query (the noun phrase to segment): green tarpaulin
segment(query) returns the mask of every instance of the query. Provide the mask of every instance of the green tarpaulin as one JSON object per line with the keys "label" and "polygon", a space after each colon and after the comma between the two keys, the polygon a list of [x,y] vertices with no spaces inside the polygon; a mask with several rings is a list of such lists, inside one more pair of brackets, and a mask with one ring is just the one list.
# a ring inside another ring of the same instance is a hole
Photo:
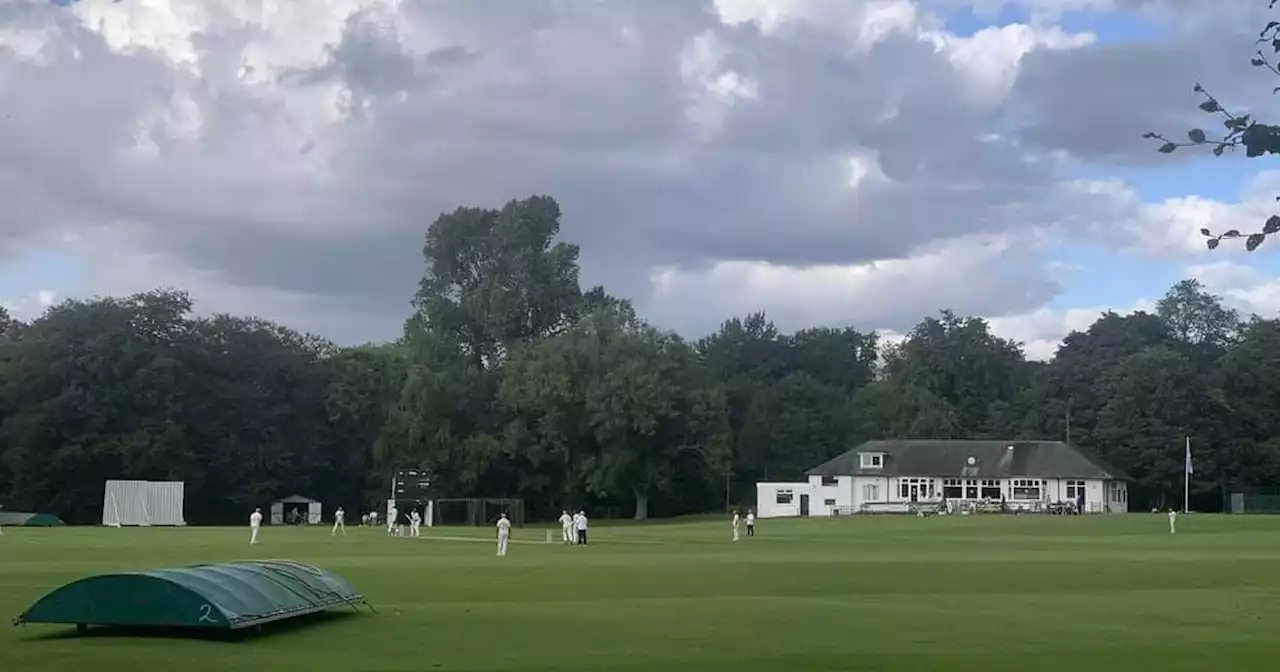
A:
{"label": "green tarpaulin", "polygon": [[0,526],[12,527],[29,526],[43,527],[54,526],[61,526],[65,524],[61,519],[52,514],[24,512],[10,512],[0,511]]}
{"label": "green tarpaulin", "polygon": [[43,597],[16,619],[15,623],[57,623],[78,625],[153,626],[215,630],[234,630],[323,611],[334,607],[366,604],[363,596],[341,577],[316,567],[288,561],[252,561],[92,576],[63,586]]}

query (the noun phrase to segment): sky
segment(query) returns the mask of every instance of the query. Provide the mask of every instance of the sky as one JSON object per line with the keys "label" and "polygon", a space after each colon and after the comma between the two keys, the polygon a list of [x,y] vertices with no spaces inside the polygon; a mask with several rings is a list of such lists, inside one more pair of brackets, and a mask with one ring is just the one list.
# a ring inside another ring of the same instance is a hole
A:
{"label": "sky", "polygon": [[629,298],[649,321],[696,339],[731,317],[763,310],[782,330],[847,325],[897,336],[943,308],[987,318],[997,334],[1022,342],[1029,357],[1047,359],[1067,332],[1085,328],[1103,311],[1149,310],[1174,282],[1194,277],[1242,313],[1275,317],[1280,310],[1280,248],[1206,250],[1199,228],[1255,230],[1279,206],[1280,176],[1271,160],[1187,150],[1164,156],[1141,134],[1152,130],[1180,136],[1197,125],[1215,133],[1222,121],[1200,112],[1192,84],[1200,81],[1234,110],[1274,119],[1276,77],[1249,65],[1257,32],[1273,15],[1258,0],[616,0],[8,0],[0,4],[0,148],[0,304],[27,320],[59,301],[175,287],[190,291],[200,312],[254,314],[346,344],[397,338],[422,271],[422,236],[437,215],[463,205],[492,207],[534,194],[552,195],[562,204],[562,238],[580,244],[583,282]]}

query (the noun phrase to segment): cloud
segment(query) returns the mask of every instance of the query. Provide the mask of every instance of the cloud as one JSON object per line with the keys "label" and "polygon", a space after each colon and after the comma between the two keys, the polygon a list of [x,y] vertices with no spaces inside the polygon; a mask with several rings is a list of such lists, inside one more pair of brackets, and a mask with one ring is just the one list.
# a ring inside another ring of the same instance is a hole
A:
{"label": "cloud", "polygon": [[[76,3],[64,9],[33,0],[0,8],[0,145],[0,193],[10,214],[0,226],[0,255],[39,244],[82,260],[83,285],[56,288],[60,295],[115,293],[165,285],[189,288],[205,309],[256,313],[348,342],[395,336],[420,273],[422,235],[437,214],[463,204],[492,206],[533,193],[553,194],[564,206],[564,237],[582,244],[584,279],[631,298],[654,320],[693,334],[748,310],[765,309],[792,327],[835,322],[900,329],[942,307],[991,316],[1030,314],[1060,290],[1063,278],[1050,257],[1052,240],[1101,240],[1191,254],[1196,202],[1149,208],[1124,184],[1072,181],[1070,160],[1104,152],[1137,121],[1112,124],[1106,144],[1093,132],[1109,113],[1064,97],[1066,86],[1095,67],[1137,107],[1131,119],[1160,119],[1152,104],[1181,109],[1184,102],[1135,84],[1159,69],[1184,77],[1161,51],[1130,67],[1116,61],[1125,55],[1047,22],[993,28],[962,37],[948,33],[932,2],[789,0],[510,0],[485,4],[415,0],[185,0]],[[1157,245],[1159,227],[1175,233]]]}

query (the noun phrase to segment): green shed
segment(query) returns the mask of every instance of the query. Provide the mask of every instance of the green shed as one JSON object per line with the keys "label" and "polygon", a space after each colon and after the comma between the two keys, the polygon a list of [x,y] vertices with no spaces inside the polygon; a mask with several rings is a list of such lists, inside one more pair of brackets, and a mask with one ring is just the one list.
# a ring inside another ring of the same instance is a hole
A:
{"label": "green shed", "polygon": [[238,562],[92,576],[69,583],[47,594],[14,620],[15,625],[30,623],[75,624],[81,631],[92,625],[166,627],[211,630],[237,630],[345,606],[368,605],[364,597],[344,579],[326,570],[296,562],[276,560]]}

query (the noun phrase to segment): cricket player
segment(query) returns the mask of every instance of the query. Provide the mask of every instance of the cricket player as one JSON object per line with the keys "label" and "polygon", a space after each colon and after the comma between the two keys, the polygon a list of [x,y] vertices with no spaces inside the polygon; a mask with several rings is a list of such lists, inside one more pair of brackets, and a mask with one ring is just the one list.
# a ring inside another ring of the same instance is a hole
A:
{"label": "cricket player", "polygon": [[388,511],[387,524],[387,532],[388,536],[395,536],[396,532],[396,526],[398,519],[399,511],[393,503]]}
{"label": "cricket player", "polygon": [[576,516],[571,516],[567,510],[562,510],[562,514],[559,520],[562,526],[562,543],[567,544],[572,544],[574,539],[574,529]]}
{"label": "cricket player", "polygon": [[343,536],[346,536],[345,525],[345,513],[343,508],[340,506],[335,510],[334,517],[334,526],[330,536],[336,536],[336,535],[340,529]]}
{"label": "cricket player", "polygon": [[738,542],[740,539],[740,530],[741,518],[738,511],[735,509],[733,514],[732,523],[733,542]]}
{"label": "cricket player", "polygon": [[410,537],[419,537],[420,535],[421,516],[417,510],[418,509],[412,509],[410,516]]}
{"label": "cricket player", "polygon": [[746,528],[748,537],[755,537],[755,526],[756,516],[753,509],[748,509],[746,517]]}
{"label": "cricket player", "polygon": [[574,524],[576,529],[578,545],[586,545],[588,534],[588,519],[583,509],[576,514]]}
{"label": "cricket player", "polygon": [[260,527],[263,517],[259,507],[255,509],[249,518],[249,522],[251,530],[251,539],[250,544],[255,546],[258,542],[258,538]]}
{"label": "cricket player", "polygon": [[1170,534],[1176,534],[1176,529],[1177,511],[1171,508],[1168,513],[1169,529]]}
{"label": "cricket player", "polygon": [[497,556],[501,557],[506,555],[510,533],[511,524],[507,517],[506,513],[501,513],[496,525],[498,541]]}

